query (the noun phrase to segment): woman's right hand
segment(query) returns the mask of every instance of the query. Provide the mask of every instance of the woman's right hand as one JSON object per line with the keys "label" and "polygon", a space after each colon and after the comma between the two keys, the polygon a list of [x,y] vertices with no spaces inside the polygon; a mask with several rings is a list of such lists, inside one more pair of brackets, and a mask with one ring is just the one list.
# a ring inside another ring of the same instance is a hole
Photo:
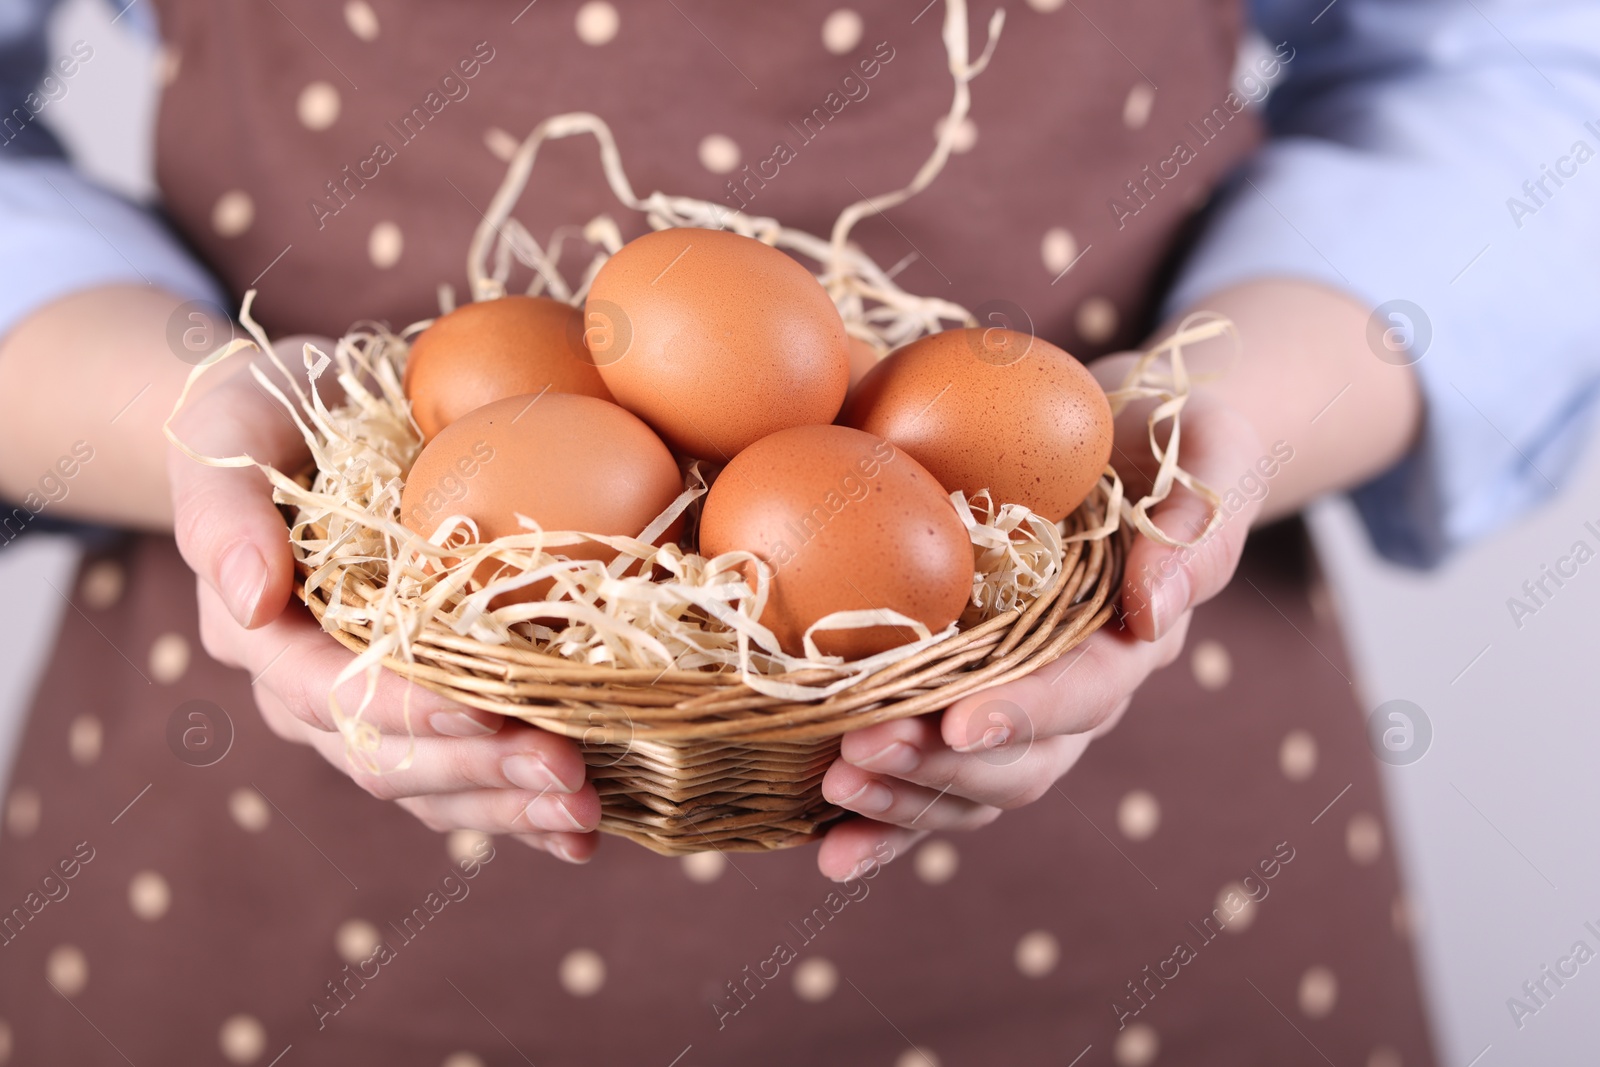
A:
{"label": "woman's right hand", "polygon": [[[571,862],[586,862],[598,845],[599,799],[574,742],[528,725],[458,704],[385,670],[363,718],[381,731],[381,744],[372,756],[380,768],[396,767],[410,750],[414,756],[407,768],[373,775],[348,758],[345,740],[334,725],[329,700],[336,677],[355,657],[323,629],[293,595],[296,578],[287,531],[264,474],[253,468],[213,468],[171,449],[168,466],[177,543],[197,577],[201,639],[211,657],[249,672],[262,716],[275,734],[311,746],[375,797],[395,801],[437,832],[461,828],[507,834]],[[188,404],[172,425],[177,437],[199,454],[220,457],[245,454],[290,474],[309,461],[307,445],[281,405],[260,389],[240,355],[237,370]],[[307,339],[331,353],[326,338],[286,338],[275,345],[284,363],[299,374],[302,346]],[[338,691],[342,708],[358,706],[367,681],[358,675]],[[256,363],[278,378],[263,356]]]}

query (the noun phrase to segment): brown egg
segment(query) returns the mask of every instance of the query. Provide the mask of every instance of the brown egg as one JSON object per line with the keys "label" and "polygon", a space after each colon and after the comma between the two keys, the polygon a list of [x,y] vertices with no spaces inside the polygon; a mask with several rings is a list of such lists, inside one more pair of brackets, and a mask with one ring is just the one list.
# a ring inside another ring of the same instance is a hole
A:
{"label": "brown egg", "polygon": [[[906,454],[874,436],[841,426],[803,426],[780,431],[745,449],[721,472],[707,497],[701,519],[700,548],[707,557],[735,550],[751,551],[776,569],[771,595],[760,621],[773,631],[785,653],[803,655],[803,632],[822,617],[840,610],[891,609],[918,620],[937,633],[959,617],[972,596],[974,554],[965,529],[945,491],[930,474]],[[903,625],[817,633],[818,650],[853,661],[914,640],[917,634]]]}
{"label": "brown egg", "polygon": [[891,441],[921,463],[948,490],[973,494],[987,487],[998,503],[1019,503],[1055,522],[1070,514],[1089,495],[1110,458],[1114,430],[1108,398],[1089,371],[1068,353],[1040,338],[1000,328],[949,330],[921,339],[889,354],[858,385],[840,421]]}
{"label": "brown egg", "polygon": [[[427,538],[447,516],[462,514],[474,519],[484,540],[528,532],[516,521],[518,512],[536,521],[546,530],[636,536],[684,490],[683,480],[672,454],[644,422],[616,405],[591,397],[550,392],[502,399],[470,411],[446,427],[422,451],[408,475],[402,492],[401,522]],[[552,548],[551,553],[573,559],[611,560],[617,553],[605,546],[593,543]],[[551,583],[541,582],[495,601],[539,599]],[[499,567],[487,562],[476,576],[486,582]],[[658,543],[676,539],[681,522],[661,536]]]}
{"label": "brown egg", "polygon": [[677,452],[724,463],[755,441],[789,426],[832,423],[842,404],[849,382],[848,336],[831,298],[811,274],[791,257],[754,239],[722,231],[682,228],[653,232],[628,243],[600,269],[585,305],[586,340],[604,381],[619,403],[648,421]]}
{"label": "brown egg", "polygon": [[854,390],[862,379],[879,361],[878,350],[866,341],[852,336],[849,340],[849,351],[850,389]]}
{"label": "brown egg", "polygon": [[612,399],[582,342],[582,315],[576,307],[545,297],[511,296],[464,305],[436,320],[412,342],[406,366],[404,386],[424,441],[430,441],[445,427],[469,411],[496,400],[546,390]]}

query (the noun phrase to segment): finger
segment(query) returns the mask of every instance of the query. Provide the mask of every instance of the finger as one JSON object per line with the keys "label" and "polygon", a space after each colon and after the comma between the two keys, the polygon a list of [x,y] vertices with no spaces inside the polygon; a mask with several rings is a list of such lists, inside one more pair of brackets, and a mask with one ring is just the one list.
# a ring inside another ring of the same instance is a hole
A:
{"label": "finger", "polygon": [[1135,537],[1124,568],[1121,604],[1128,629],[1142,640],[1153,640],[1168,631],[1183,612],[1210,599],[1224,588],[1236,570],[1250,526],[1259,514],[1265,493],[1243,493],[1234,486],[1264,484],[1252,475],[1263,456],[1258,436],[1246,419],[1227,408],[1200,406],[1184,415],[1182,466],[1203,483],[1229,495],[1220,524],[1206,534],[1215,506],[1188,489],[1175,485],[1171,496],[1151,511],[1152,522],[1171,538],[1193,545],[1172,548],[1145,537]]}
{"label": "finger", "polygon": [[[283,518],[272,501],[269,483],[261,472],[253,468],[215,468],[199,463],[175,448],[169,450],[168,473],[173,499],[175,536],[182,555],[191,568],[217,592],[239,624],[253,628],[277,616],[287,602],[293,582],[293,562]],[[304,439],[281,405],[262,391],[244,365],[202,396],[174,420],[173,428],[179,439],[200,455],[220,458],[245,455],[291,474],[310,456]],[[288,366],[298,367],[301,346],[286,343],[282,353]],[[282,381],[275,369],[269,375]]]}
{"label": "finger", "polygon": [[853,767],[993,808],[1009,810],[1038,801],[1077,761],[1093,739],[1092,733],[1038,738],[1029,743],[965,753],[955,751],[943,742],[937,721],[930,716],[893,723],[899,736],[887,746],[868,753],[842,752],[844,759]]}
{"label": "finger", "polygon": [[[1174,661],[1182,651],[1191,615],[1185,613],[1167,634],[1153,642],[1134,639],[1125,630],[1104,628],[1061,657],[1016,680],[967,695],[946,709],[939,723],[942,742],[958,752],[985,752],[1002,761],[1007,749],[1024,748],[1038,739],[1097,731],[1105,728],[1150,674]],[[888,724],[880,724],[846,736],[841,749],[864,758],[881,746],[879,739],[898,735],[880,734]]]}
{"label": "finger", "polygon": [[818,866],[823,875],[836,882],[842,882],[853,878],[872,877],[879,868],[908,851],[918,841],[927,835],[928,831],[907,829],[862,818],[849,818],[836,824],[828,830],[819,849]]}
{"label": "finger", "polygon": [[435,831],[469,829],[494,834],[515,832],[524,834],[553,832],[581,834],[597,830],[600,817],[599,798],[590,789],[587,794],[561,795],[550,793],[540,795],[508,790],[477,790],[464,792],[402,798],[397,803]]}
{"label": "finger", "polygon": [[841,807],[880,822],[917,830],[974,829],[991,823],[999,814],[999,810],[955,795],[948,790],[937,790],[865,771],[841,760],[834,763],[825,775],[822,788],[824,798]]}
{"label": "finger", "polygon": [[[198,587],[202,623],[201,634],[206,651],[220,661],[248,671],[253,684],[273,690],[296,717],[319,730],[337,731],[330,702],[337,676],[354,660],[355,655],[322,630],[306,609],[297,607],[250,631],[233,622],[218,593],[203,581]],[[385,734],[404,736],[486,737],[498,731],[505,719],[492,713],[466,707],[386,670],[379,670],[372,699],[362,711],[361,719]],[[336,691],[345,714],[352,716],[365,697],[368,680],[364,673],[345,682]]]}
{"label": "finger", "polygon": [[580,865],[590,862],[599,846],[599,833],[578,834],[574,833],[520,834],[512,835],[515,839],[532,848],[546,852],[566,862]]}
{"label": "finger", "polygon": [[319,731],[309,741],[376,798],[387,800],[481,789],[520,790],[535,794],[575,795],[586,790],[585,767],[569,741],[530,726],[510,723],[502,733],[483,739],[382,737],[376,750],[353,752],[344,735]]}

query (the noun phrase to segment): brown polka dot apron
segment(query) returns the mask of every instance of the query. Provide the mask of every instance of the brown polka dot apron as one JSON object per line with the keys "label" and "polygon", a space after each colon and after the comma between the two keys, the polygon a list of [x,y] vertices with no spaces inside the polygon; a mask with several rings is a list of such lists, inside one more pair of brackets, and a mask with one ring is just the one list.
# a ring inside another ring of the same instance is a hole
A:
{"label": "brown polka dot apron", "polygon": [[[715,1065],[1347,1065],[1427,1067],[1433,1063],[1377,775],[1334,621],[1318,605],[1302,530],[1290,523],[1254,535],[1241,580],[1197,614],[1185,660],[1144,686],[1124,720],[1046,798],[978,833],[933,837],[870,879],[839,887],[816,874],[812,849],[669,860],[611,838],[583,869],[470,833],[436,836],[395,806],[373,800],[309,750],[279,741],[256,716],[248,677],[211,662],[198,647],[191,578],[168,539],[134,536],[87,559],[22,742],[0,843],[0,1062],[98,1064]],[[465,245],[517,139],[551,113],[590,109],[614,125],[633,184],[742,206],[818,233],[850,199],[901,185],[924,159],[949,98],[936,9],[907,4],[582,3],[161,3],[169,83],[159,121],[158,173],[175,223],[236,294],[254,284],[268,330],[339,333],[356,317],[402,324],[435,312],[438,282],[462,288]],[[1197,204],[1258,136],[1248,112],[1234,116],[1174,181],[1134,185],[1227,91],[1239,12],[1223,0],[1138,4],[1016,5],[948,171],[925,195],[859,227],[861,245],[914,292],[1020,304],[1039,331],[1084,356],[1137,340],[1148,326],[1153,289]],[[518,214],[536,235],[612,210],[591,142],[550,144]]]}

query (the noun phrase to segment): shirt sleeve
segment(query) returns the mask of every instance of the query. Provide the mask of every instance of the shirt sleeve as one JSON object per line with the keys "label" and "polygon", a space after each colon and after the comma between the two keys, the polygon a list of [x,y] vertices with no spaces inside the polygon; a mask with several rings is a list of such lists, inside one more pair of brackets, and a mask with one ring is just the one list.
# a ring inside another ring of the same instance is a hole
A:
{"label": "shirt sleeve", "polygon": [[1255,0],[1256,25],[1269,42],[1293,48],[1282,81],[1267,102],[1269,141],[1229,187],[1167,301],[1170,311],[1190,306],[1228,285],[1266,276],[1296,276],[1352,292],[1374,309],[1373,357],[1414,364],[1427,405],[1420,443],[1396,467],[1351,493],[1377,550],[1396,562],[1427,567],[1527,511],[1562,486],[1582,453],[1600,393],[1600,257],[1594,248],[1600,213],[1600,4],[1581,0]]}
{"label": "shirt sleeve", "polygon": [[0,338],[31,312],[53,300],[79,290],[115,283],[147,284],[193,299],[221,300],[221,290],[154,212],[128,201],[94,184],[73,169],[40,117],[52,103],[52,78],[60,80],[59,62],[85,57],[47,55],[46,25],[54,0],[0,0]]}

